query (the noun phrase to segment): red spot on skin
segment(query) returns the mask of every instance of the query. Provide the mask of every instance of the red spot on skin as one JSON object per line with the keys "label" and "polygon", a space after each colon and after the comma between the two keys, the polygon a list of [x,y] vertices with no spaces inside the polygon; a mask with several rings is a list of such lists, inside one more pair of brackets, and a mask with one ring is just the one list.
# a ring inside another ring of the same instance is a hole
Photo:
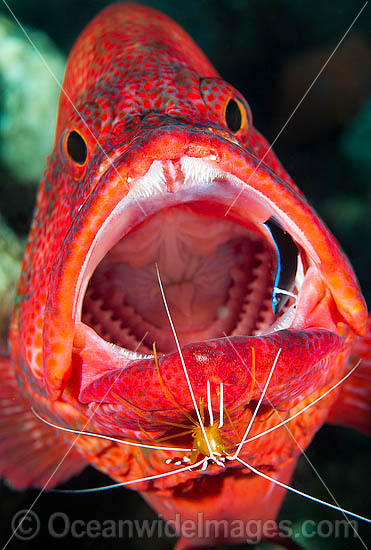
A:
{"label": "red spot on skin", "polygon": [[38,333],[35,338],[34,341],[34,343],[35,347],[40,348],[42,347],[42,337],[40,333]]}
{"label": "red spot on skin", "polygon": [[63,352],[65,348],[61,342],[54,342],[51,346],[50,351],[51,349],[51,353],[60,354],[58,353],[63,353]]}
{"label": "red spot on skin", "polygon": [[39,368],[42,369],[43,363],[43,359],[42,352],[38,352],[35,357],[35,361]]}
{"label": "red spot on skin", "polygon": [[56,366],[57,362],[55,357],[49,356],[47,359],[46,364],[47,362],[47,366],[49,369],[53,369]]}

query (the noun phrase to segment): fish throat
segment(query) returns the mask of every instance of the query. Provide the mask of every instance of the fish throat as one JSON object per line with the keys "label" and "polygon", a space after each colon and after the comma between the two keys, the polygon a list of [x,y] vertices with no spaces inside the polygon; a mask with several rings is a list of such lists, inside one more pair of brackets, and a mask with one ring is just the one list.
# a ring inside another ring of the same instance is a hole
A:
{"label": "fish throat", "polygon": [[272,308],[272,296],[277,264],[277,254],[271,242],[258,231],[234,222],[225,217],[217,218],[207,211],[200,213],[189,204],[167,208],[148,218],[124,237],[109,251],[96,268],[90,280],[83,304],[82,321],[91,327],[104,339],[126,349],[150,354],[154,340],[160,353],[169,353],[175,351],[175,345],[163,305],[156,275],[155,262],[157,262],[162,276],[164,287],[181,345],[226,336],[261,334],[271,326],[275,317]]}

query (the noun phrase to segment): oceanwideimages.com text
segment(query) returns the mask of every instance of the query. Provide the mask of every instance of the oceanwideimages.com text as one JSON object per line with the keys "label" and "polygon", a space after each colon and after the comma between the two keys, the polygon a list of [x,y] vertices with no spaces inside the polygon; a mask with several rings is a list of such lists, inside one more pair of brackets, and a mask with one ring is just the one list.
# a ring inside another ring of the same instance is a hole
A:
{"label": "oceanwideimages.com text", "polygon": [[315,521],[311,519],[304,520],[298,525],[289,520],[282,520],[278,522],[271,520],[254,520],[244,521],[238,518],[231,521],[206,518],[202,512],[198,514],[196,520],[189,519],[183,520],[179,514],[173,520],[165,521],[161,518],[152,520],[114,519],[72,519],[64,512],[53,512],[44,524],[33,510],[21,510],[14,515],[11,525],[13,536],[19,540],[30,540],[35,538],[42,530],[47,532],[53,539],[63,539],[69,537],[77,539],[87,538],[92,539],[119,539],[177,537],[189,538],[243,540],[254,543],[263,539],[268,539],[278,534],[282,537],[293,538],[353,538],[357,536],[357,521],[344,519],[332,521],[328,520]]}

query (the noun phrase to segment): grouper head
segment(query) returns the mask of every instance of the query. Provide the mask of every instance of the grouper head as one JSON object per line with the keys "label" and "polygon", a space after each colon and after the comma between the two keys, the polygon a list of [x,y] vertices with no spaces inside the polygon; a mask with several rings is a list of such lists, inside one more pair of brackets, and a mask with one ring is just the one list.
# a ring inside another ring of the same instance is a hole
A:
{"label": "grouper head", "polygon": [[[280,164],[263,137],[254,128],[248,101],[231,85],[223,81],[187,34],[165,16],[144,7],[128,4],[109,7],[87,26],[71,51],[62,88],[54,149],[47,162],[26,253],[12,332],[13,354],[21,355],[23,373],[32,373],[34,389],[53,400],[62,400],[86,414],[99,404],[93,419],[98,430],[113,434],[140,433],[143,429],[165,438],[171,424],[180,425],[185,414],[195,416],[190,384],[197,404],[206,402],[209,383],[211,406],[218,410],[221,383],[224,389],[224,408],[250,415],[279,350],[279,357],[263,405],[284,410],[322,388],[339,375],[353,337],[365,332],[366,310],[354,273],[339,245]],[[160,275],[189,376],[188,384],[161,295],[156,266]],[[324,418],[323,414],[309,431],[312,435]],[[156,343],[158,364],[152,350]]]}

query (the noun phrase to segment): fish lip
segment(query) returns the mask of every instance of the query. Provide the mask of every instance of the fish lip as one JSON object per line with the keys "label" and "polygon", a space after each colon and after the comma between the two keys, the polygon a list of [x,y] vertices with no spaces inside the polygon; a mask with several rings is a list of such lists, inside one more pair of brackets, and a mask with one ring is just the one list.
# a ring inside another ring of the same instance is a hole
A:
{"label": "fish lip", "polygon": [[[345,346],[342,338],[329,331],[318,329],[299,331],[288,329],[264,336],[233,337],[231,345],[228,338],[214,339],[203,342],[193,342],[184,346],[182,353],[186,364],[191,387],[197,401],[207,403],[206,387],[209,380],[212,391],[212,405],[214,412],[219,410],[218,388],[224,384],[224,407],[231,413],[242,405],[256,402],[266,381],[278,350],[283,349],[262,405],[285,411],[298,399],[300,401],[317,390],[329,384],[334,379],[334,371],[327,366]],[[138,430],[138,420],[144,428],[165,433],[168,428],[161,421],[180,422],[185,409],[191,414],[194,409],[178,352],[174,351],[159,358],[158,371],[152,357],[147,356],[140,359],[130,359],[114,351],[113,345],[105,341],[93,351],[95,341],[98,337],[94,331],[85,325],[78,323],[79,338],[84,339],[81,350],[75,350],[78,365],[80,382],[78,390],[78,399],[81,404],[89,406],[99,402],[99,409],[95,410],[95,423],[108,431],[125,434],[125,430]],[[251,351],[254,347],[258,368],[253,375],[251,367]],[[313,353],[313,347],[317,346],[321,342],[318,353]],[[101,364],[110,366],[102,370]],[[107,423],[113,412],[115,417]]]}
{"label": "fish lip", "polygon": [[[58,396],[69,375],[71,362],[74,328],[77,317],[79,298],[75,291],[81,288],[81,283],[86,272],[84,270],[91,246],[91,236],[97,231],[90,223],[88,248],[86,237],[81,238],[86,228],[79,222],[86,219],[89,225],[92,210],[97,219],[101,218],[100,228],[114,210],[105,195],[105,189],[108,194],[114,189],[119,190],[121,197],[129,190],[136,178],[131,175],[138,171],[138,180],[147,173],[154,160],[176,161],[185,156],[200,162],[204,161],[228,174],[231,182],[241,186],[266,208],[266,212],[273,213],[282,225],[303,249],[317,269],[323,270],[322,258],[318,255],[313,243],[313,235],[308,236],[299,222],[303,215],[314,226],[315,232],[326,235],[325,244],[329,237],[323,230],[323,225],[297,190],[284,182],[255,157],[240,147],[230,143],[215,135],[211,138],[203,132],[191,131],[187,134],[184,129],[171,127],[147,134],[140,143],[142,149],[147,146],[146,154],[139,161],[136,155],[130,149],[123,152],[114,167],[99,176],[100,193],[96,193],[93,203],[89,200],[81,207],[79,220],[75,219],[60,251],[60,255],[52,271],[52,279],[56,281],[55,286],[49,291],[44,325],[43,361],[50,396]],[[51,353],[54,332],[60,333],[64,343],[63,350],[57,357]],[[355,287],[354,276],[349,265],[336,247],[337,241],[328,243],[336,249],[335,256],[346,265],[346,276]],[[357,290],[352,294],[359,311],[358,327],[362,325],[362,320],[364,303]],[[82,247],[77,252],[70,235],[74,235]],[[159,145],[165,137],[169,139],[163,152]],[[103,196],[103,208],[99,213],[99,206]],[[64,276],[67,270],[71,275],[70,280]],[[118,205],[117,195],[111,202]],[[71,294],[74,298],[74,304],[71,299]],[[300,215],[296,217],[296,209]],[[348,310],[347,317],[351,316]]]}

